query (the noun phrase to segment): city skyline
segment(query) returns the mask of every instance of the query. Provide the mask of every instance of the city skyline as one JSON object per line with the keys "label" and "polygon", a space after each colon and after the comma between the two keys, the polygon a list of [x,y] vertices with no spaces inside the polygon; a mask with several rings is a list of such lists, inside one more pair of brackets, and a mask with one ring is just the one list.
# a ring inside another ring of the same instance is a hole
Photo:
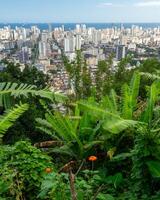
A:
{"label": "city skyline", "polygon": [[0,20],[1,23],[38,23],[42,22],[73,23],[79,23],[83,22],[90,23],[122,23],[120,22],[127,23],[131,22],[136,23],[144,22],[155,23],[160,22],[160,15],[159,11],[160,5],[160,0],[130,0],[129,2],[126,0],[83,0],[79,1],[71,0],[61,0],[57,1],[51,0],[36,0],[32,1],[30,0],[26,1],[14,0],[6,0],[4,1],[0,0],[1,5]]}

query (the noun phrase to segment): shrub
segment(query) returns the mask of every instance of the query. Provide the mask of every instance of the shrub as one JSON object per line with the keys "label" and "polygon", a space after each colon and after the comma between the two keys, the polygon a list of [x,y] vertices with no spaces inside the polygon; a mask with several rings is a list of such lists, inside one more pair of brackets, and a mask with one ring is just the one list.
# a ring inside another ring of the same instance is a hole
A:
{"label": "shrub", "polygon": [[25,196],[25,199],[36,199],[37,194],[43,178],[44,173],[46,173],[45,170],[47,167],[51,167],[51,158],[44,154],[39,150],[34,147],[28,142],[24,141],[19,141],[21,142],[17,142],[14,146],[1,146],[0,153],[0,173],[1,177],[0,182],[0,196],[5,198],[16,199],[23,199]]}

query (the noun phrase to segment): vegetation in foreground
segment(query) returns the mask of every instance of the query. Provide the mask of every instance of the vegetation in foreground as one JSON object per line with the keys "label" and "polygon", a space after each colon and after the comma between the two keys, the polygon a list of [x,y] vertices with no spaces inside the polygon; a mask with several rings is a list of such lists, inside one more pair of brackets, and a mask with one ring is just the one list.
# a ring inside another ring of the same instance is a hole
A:
{"label": "vegetation in foreground", "polygon": [[[70,76],[71,84],[74,79],[74,94],[67,97],[58,93],[52,92],[46,87],[48,79],[45,75],[41,74],[34,68],[29,70],[34,70],[33,74],[37,73],[36,79],[41,82],[40,86],[33,83],[34,77],[31,72],[29,78],[24,72],[20,72],[17,78],[11,69],[19,70],[18,66],[8,62],[6,69],[0,73],[0,149],[0,200],[33,200],[37,199],[56,200],[135,200],[160,200],[160,192],[159,188],[160,184],[160,138],[159,134],[160,128],[160,122],[159,118],[160,112],[159,100],[160,94],[160,78],[159,74],[160,64],[156,59],[146,61],[137,69],[130,71],[126,69],[127,59],[122,60],[115,72],[110,71],[111,59],[105,62],[100,62],[96,77],[95,83],[93,84],[87,68],[85,62],[78,56],[74,63],[70,63],[65,59],[66,68]],[[73,71],[74,67],[81,71]],[[125,72],[128,75],[124,79]],[[62,105],[65,111],[61,110]]]}

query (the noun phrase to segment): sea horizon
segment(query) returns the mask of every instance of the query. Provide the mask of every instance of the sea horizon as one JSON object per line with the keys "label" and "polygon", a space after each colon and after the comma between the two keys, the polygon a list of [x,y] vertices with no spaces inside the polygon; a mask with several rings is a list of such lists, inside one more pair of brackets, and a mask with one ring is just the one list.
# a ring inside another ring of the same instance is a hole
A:
{"label": "sea horizon", "polygon": [[35,25],[42,30],[47,30],[49,24],[51,25],[53,29],[58,27],[62,27],[63,24],[65,28],[65,30],[72,30],[75,28],[76,24],[85,24],[88,28],[93,27],[94,27],[97,29],[102,29],[116,27],[121,27],[122,23],[125,29],[126,28],[130,28],[134,25],[141,26],[139,27],[146,28],[155,28],[160,26],[160,22],[125,22],[119,23],[121,22],[115,23],[117,22],[105,22],[107,23],[99,22],[69,22],[71,23],[63,22],[65,23],[53,22],[55,23],[51,22],[46,23],[44,22],[0,22],[0,28],[2,28],[5,26],[11,26],[11,28],[19,27],[30,28],[30,27]]}

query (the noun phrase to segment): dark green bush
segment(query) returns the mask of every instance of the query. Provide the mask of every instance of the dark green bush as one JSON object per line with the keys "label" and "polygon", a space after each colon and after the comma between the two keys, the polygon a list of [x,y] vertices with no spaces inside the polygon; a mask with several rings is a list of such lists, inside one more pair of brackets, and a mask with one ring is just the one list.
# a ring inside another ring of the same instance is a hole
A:
{"label": "dark green bush", "polygon": [[43,179],[43,175],[46,173],[45,170],[48,167],[52,167],[51,161],[50,157],[49,157],[41,152],[41,151],[34,147],[28,142],[24,141],[19,141],[21,142],[17,142],[14,146],[1,146],[0,153],[0,177],[1,175],[0,182],[0,196],[9,199],[23,199],[24,196],[27,199],[36,199],[41,183]]}

